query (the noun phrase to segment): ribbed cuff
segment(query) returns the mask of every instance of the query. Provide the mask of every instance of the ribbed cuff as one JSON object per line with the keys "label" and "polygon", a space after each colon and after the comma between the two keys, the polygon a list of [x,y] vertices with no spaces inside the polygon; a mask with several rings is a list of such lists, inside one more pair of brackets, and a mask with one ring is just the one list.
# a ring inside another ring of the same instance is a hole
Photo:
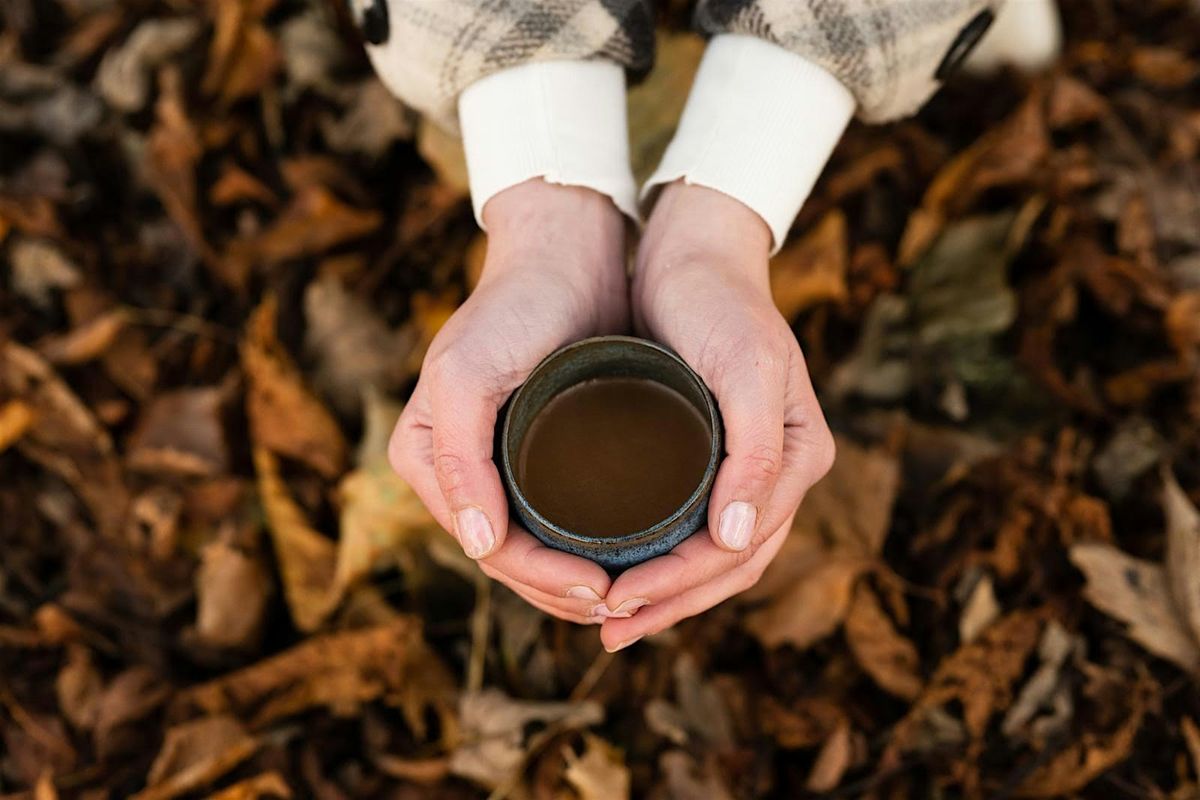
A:
{"label": "ribbed cuff", "polygon": [[629,164],[624,72],[617,64],[600,61],[549,61],[523,65],[495,73],[469,86],[459,97],[459,112],[475,217],[483,227],[483,209],[489,199],[501,191],[537,176],[550,183],[587,187],[608,196],[622,212],[637,221],[636,187]]}
{"label": "ribbed cuff", "polygon": [[679,179],[725,193],[746,205],[762,217],[773,234],[773,253],[781,247],[791,225],[853,115],[856,103],[848,89],[822,67],[777,45],[746,35],[724,34],[713,38],[706,50],[676,133],[660,164],[641,192],[643,203],[650,199],[656,188]]}

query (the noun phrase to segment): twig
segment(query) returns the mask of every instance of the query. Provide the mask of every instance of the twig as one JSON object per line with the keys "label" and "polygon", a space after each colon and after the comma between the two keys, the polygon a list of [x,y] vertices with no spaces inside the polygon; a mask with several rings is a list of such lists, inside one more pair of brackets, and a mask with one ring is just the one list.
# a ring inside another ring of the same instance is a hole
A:
{"label": "twig", "polygon": [[490,627],[492,587],[491,581],[481,574],[476,581],[476,602],[471,621],[472,647],[466,677],[466,691],[471,693],[479,691],[483,684],[485,663],[490,635]]}
{"label": "twig", "polygon": [[130,306],[121,306],[122,312],[130,323],[148,327],[159,327],[212,339],[226,343],[236,345],[238,341],[237,333],[227,327],[195,315],[170,311],[165,309],[153,309]]}

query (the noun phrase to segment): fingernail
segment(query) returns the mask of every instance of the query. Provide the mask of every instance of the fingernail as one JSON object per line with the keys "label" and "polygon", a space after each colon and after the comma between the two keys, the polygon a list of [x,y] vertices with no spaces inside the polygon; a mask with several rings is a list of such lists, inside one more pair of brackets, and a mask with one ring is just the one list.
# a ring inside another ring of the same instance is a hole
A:
{"label": "fingernail", "polygon": [[649,604],[649,600],[645,598],[633,598],[623,602],[617,606],[617,608],[609,612],[610,616],[616,618],[627,618],[632,616],[638,609]]}
{"label": "fingernail", "polygon": [[595,590],[588,586],[581,585],[571,587],[566,591],[565,596],[569,598],[577,599],[598,601],[602,598]]}
{"label": "fingernail", "polygon": [[722,542],[729,548],[736,551],[744,550],[749,544],[753,533],[757,513],[755,507],[747,502],[735,501],[728,504],[722,512],[719,521],[719,535]]}
{"label": "fingernail", "polygon": [[605,603],[602,602],[592,607],[589,613],[592,616],[606,619],[616,616],[614,612],[609,609]]}
{"label": "fingernail", "polygon": [[634,644],[643,638],[644,634],[636,637],[629,639],[619,643],[615,646],[610,648],[606,647],[606,651],[610,653],[615,653],[628,647]]}
{"label": "fingernail", "polygon": [[456,526],[460,543],[467,555],[474,559],[479,559],[491,551],[495,544],[495,536],[490,522],[487,517],[480,509],[473,507],[467,507],[458,512],[456,516]]}

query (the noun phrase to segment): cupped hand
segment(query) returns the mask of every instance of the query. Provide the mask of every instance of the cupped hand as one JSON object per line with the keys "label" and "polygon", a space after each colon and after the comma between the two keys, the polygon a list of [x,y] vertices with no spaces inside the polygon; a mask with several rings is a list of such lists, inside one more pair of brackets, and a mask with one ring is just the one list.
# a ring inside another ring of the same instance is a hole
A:
{"label": "cupped hand", "polygon": [[815,396],[797,340],[772,301],[768,280],[769,228],[750,208],[716,191],[677,183],[666,187],[655,208],[640,247],[632,294],[633,321],[640,332],[675,349],[704,379],[718,400],[725,426],[726,456],[719,470],[710,499],[708,529],[689,538],[670,553],[627,570],[614,581],[606,596],[607,607],[619,616],[605,620],[600,636],[610,652],[701,612],[752,586],[781,547],[806,490],[829,470],[834,457],[833,440]]}
{"label": "cupped hand", "polygon": [[594,335],[624,331],[629,323],[623,218],[608,198],[589,190],[532,180],[495,195],[483,209],[489,244],[479,285],[431,342],[416,388],[393,433],[388,452],[395,470],[413,487],[439,523],[451,533],[488,576],[501,581],[533,605],[560,618],[587,624],[601,621],[610,578],[596,563],[546,547],[509,520],[504,489],[491,456],[499,408],[542,359],[564,344]]}

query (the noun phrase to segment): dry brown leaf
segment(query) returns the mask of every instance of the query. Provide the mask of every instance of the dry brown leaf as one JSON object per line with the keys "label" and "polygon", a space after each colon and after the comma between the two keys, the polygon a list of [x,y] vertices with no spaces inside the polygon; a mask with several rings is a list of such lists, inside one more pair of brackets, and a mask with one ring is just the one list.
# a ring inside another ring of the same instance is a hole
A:
{"label": "dry brown leaf", "polygon": [[671,750],[660,755],[659,762],[660,771],[665,775],[665,791],[667,800],[733,800],[734,795],[726,785],[713,758],[706,759],[702,765],[697,763],[693,757],[683,750]]}
{"label": "dry brown leaf", "polygon": [[259,560],[223,541],[217,541],[206,546],[201,552],[201,563],[195,577],[197,602],[196,635],[201,644],[219,648],[242,647],[254,644],[258,641],[265,618],[267,601],[271,587],[269,579]]}
{"label": "dry brown leaf", "polygon": [[293,796],[292,791],[282,776],[277,772],[272,771],[238,782],[208,796],[207,800],[259,800],[264,797],[281,798],[288,800]]}
{"label": "dry brown leaf", "polygon": [[528,732],[532,723],[542,723],[550,731],[561,732],[584,729],[600,723],[604,716],[603,708],[597,702],[540,702],[515,700],[497,689],[486,689],[464,695],[461,700],[460,717],[462,728],[462,741],[451,757],[452,773],[493,789],[507,782],[523,764],[533,738],[545,739],[546,731],[529,737]]}
{"label": "dry brown leaf", "polygon": [[360,413],[365,392],[370,389],[393,392],[409,374],[406,368],[409,354],[417,343],[418,334],[413,326],[407,325],[393,331],[370,304],[360,297],[350,293],[336,275],[325,275],[309,284],[304,295],[306,326],[304,345],[306,353],[314,357],[312,384],[342,416],[353,417]]}
{"label": "dry brown leaf", "polygon": [[564,754],[568,765],[564,773],[566,779],[579,795],[579,800],[627,800],[630,796],[631,774],[624,762],[623,754],[607,742],[596,736],[584,733],[584,753],[580,755],[570,748],[564,748]]}
{"label": "dry brown leaf", "polygon": [[120,739],[116,734],[120,728],[142,722],[166,702],[170,694],[170,689],[149,667],[135,666],[120,673],[108,684],[98,701],[92,739],[96,750],[104,757],[121,746]]}
{"label": "dry brown leaf", "polygon": [[854,746],[851,726],[848,721],[843,721],[826,741],[819,752],[806,781],[806,788],[810,791],[819,793],[832,791],[839,784],[852,763],[854,754]]}
{"label": "dry brown leaf", "polygon": [[269,297],[251,316],[241,348],[241,358],[249,383],[246,403],[252,437],[256,444],[273,452],[304,462],[329,479],[341,474],[346,461],[347,446],[338,423],[304,384],[302,376],[276,335],[276,301]]}
{"label": "dry brown leaf", "polygon": [[104,687],[103,679],[96,667],[90,650],[80,645],[71,645],[67,651],[67,660],[58,673],[55,686],[59,709],[76,730],[89,731],[95,726],[99,711],[99,704]]}
{"label": "dry brown leaf", "polygon": [[282,62],[282,55],[274,39],[261,22],[262,18],[275,4],[275,0],[219,0],[211,5],[215,13],[215,30],[210,49],[207,70],[201,81],[201,89],[207,94],[217,96],[224,105],[259,93],[271,83]]}
{"label": "dry brown leaf", "polygon": [[840,209],[831,211],[800,239],[787,245],[770,260],[770,283],[774,302],[784,317],[791,320],[810,307],[825,302],[841,302],[847,298],[848,238],[846,217]]}
{"label": "dry brown leaf", "polygon": [[985,629],[1000,616],[1001,609],[995,595],[991,577],[984,573],[975,585],[964,605],[959,622],[959,637],[961,642],[968,643],[972,641]]}
{"label": "dry brown leaf", "polygon": [[186,722],[168,729],[162,746],[147,775],[147,788],[137,795],[138,800],[165,800],[210,784],[254,754],[260,745],[256,739],[248,735],[241,724],[233,717],[226,715],[217,715]]}
{"label": "dry brown leaf", "polygon": [[931,713],[940,712],[952,701],[961,704],[963,721],[967,733],[976,741],[982,738],[992,717],[1009,706],[1012,698],[1012,688],[1024,671],[1026,661],[1038,642],[1042,627],[1041,614],[1027,610],[1020,610],[1003,617],[983,632],[976,641],[962,646],[941,663],[908,713],[896,726],[890,743],[880,762],[885,769],[896,763],[901,754],[917,747],[920,734]]}
{"label": "dry brown leaf", "polygon": [[287,207],[275,218],[270,227],[257,236],[236,242],[232,247],[231,258],[269,265],[297,258],[319,255],[334,247],[363,237],[377,230],[382,222],[382,216],[376,211],[359,209],[341,202],[329,189],[317,184],[309,184],[301,187]]}
{"label": "dry brown leaf", "polygon": [[846,722],[846,712],[842,705],[834,700],[820,697],[807,697],[786,708],[769,695],[761,698],[758,707],[758,719],[763,731],[770,735],[782,749],[803,749],[817,746],[828,739],[839,726]]}
{"label": "dry brown leaf", "polygon": [[1192,770],[1196,777],[1200,780],[1200,728],[1191,717],[1185,716],[1181,718],[1180,727],[1186,743],[1192,764]]}
{"label": "dry brown leaf", "polygon": [[1167,89],[1180,89],[1194,81],[1200,74],[1200,64],[1179,51],[1168,47],[1143,46],[1135,49],[1129,60],[1129,66],[1133,73],[1142,80],[1152,85]]}
{"label": "dry brown leaf", "polygon": [[85,503],[98,529],[107,536],[115,538],[122,529],[129,500],[122,473],[111,438],[86,406],[38,353],[9,341],[0,348],[0,389],[36,411],[34,418],[16,445],[22,454],[61,477]]}
{"label": "dry brown leaf", "polygon": [[1015,796],[1022,797],[1055,798],[1074,795],[1103,773],[1130,756],[1135,738],[1147,710],[1147,699],[1143,696],[1146,690],[1135,688],[1133,694],[1133,708],[1119,728],[1111,733],[1086,732],[1025,779],[1016,789]]}
{"label": "dry brown leaf", "polygon": [[268,450],[257,446],[254,450],[254,461],[258,479],[260,497],[281,573],[284,595],[294,622],[301,631],[311,632],[319,628],[336,607],[341,597],[333,591],[336,549],[334,543],[311,527],[300,507],[291,496],[280,474],[278,461]]}
{"label": "dry brown leaf", "polygon": [[127,444],[127,464],[131,469],[152,474],[170,473],[185,476],[213,477],[228,472],[230,456],[221,416],[227,392],[219,387],[197,387],[162,393],[154,397],[145,408]]}
{"label": "dry brown leaf", "polygon": [[351,716],[361,712],[361,704],[382,698],[401,708],[415,735],[424,738],[424,714],[430,707],[443,716],[443,727],[454,723],[448,712],[454,692],[451,676],[422,639],[420,623],[412,617],[397,617],[393,623],[380,627],[312,637],[277,655],[176,694],[173,711],[180,716],[193,709],[209,715],[230,714],[247,721],[251,731],[314,707],[324,707],[336,715]]}
{"label": "dry brown leaf", "polygon": [[4,452],[22,437],[27,432],[34,422],[34,413],[29,405],[19,400],[11,400],[0,407],[0,453]]}
{"label": "dry brown leaf", "polygon": [[1169,339],[1181,356],[1186,356],[1200,350],[1200,289],[1188,292],[1181,292],[1172,299],[1166,313],[1164,320]]}
{"label": "dry brown leaf", "polygon": [[919,674],[920,662],[919,654],[914,644],[898,632],[871,588],[860,583],[855,590],[853,601],[845,621],[845,636],[851,651],[860,667],[882,688],[892,694],[907,700],[913,700],[921,691],[924,682]]}
{"label": "dry brown leaf", "polygon": [[1095,607],[1127,625],[1127,635],[1154,654],[1167,659],[1188,672],[1200,670],[1200,647],[1184,625],[1173,600],[1166,572],[1162,566],[1134,558],[1108,544],[1079,544],[1069,550],[1070,559],[1084,574],[1087,580],[1083,595]]}
{"label": "dry brown leaf", "polygon": [[1047,122],[1050,127],[1056,129],[1068,127],[1098,120],[1108,112],[1108,102],[1085,83],[1066,74],[1055,75],[1047,100]]}
{"label": "dry brown leaf", "polygon": [[56,788],[54,784],[53,771],[49,769],[45,769],[39,778],[33,790],[33,800],[58,800],[59,796]]}
{"label": "dry brown leaf", "polygon": [[789,644],[800,649],[806,648],[835,632],[842,623],[849,609],[855,584],[860,576],[872,567],[875,562],[865,558],[840,556],[834,558],[823,557],[789,589],[775,596],[768,606],[748,612],[743,625],[767,647]]}
{"label": "dry brown leaf", "polygon": [[429,557],[473,582],[479,569],[437,524],[414,491],[391,467],[387,457],[387,442],[402,407],[387,400],[377,393],[368,391],[365,413],[366,425],[358,456],[359,465],[339,484],[342,506],[334,588],[339,597],[373,570],[395,562],[419,588],[427,579]]}
{"label": "dry brown leaf", "polygon": [[1193,641],[1200,646],[1200,512],[1183,491],[1169,469],[1163,469],[1163,503],[1166,521],[1167,543],[1165,564],[1171,594],[1184,626],[1190,633]]}
{"label": "dry brown leaf", "polygon": [[112,346],[127,324],[127,316],[122,309],[115,309],[100,314],[65,333],[52,335],[37,342],[37,350],[50,362],[57,365],[76,365],[86,363],[102,356]]}

